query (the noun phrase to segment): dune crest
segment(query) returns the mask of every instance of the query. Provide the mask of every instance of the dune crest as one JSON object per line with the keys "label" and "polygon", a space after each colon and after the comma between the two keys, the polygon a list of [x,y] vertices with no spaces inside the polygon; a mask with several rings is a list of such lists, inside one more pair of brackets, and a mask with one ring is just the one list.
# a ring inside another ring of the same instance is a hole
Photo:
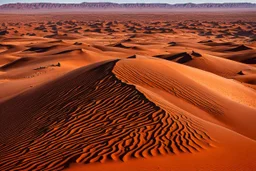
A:
{"label": "dune crest", "polygon": [[[103,162],[107,160],[117,160],[126,161],[130,158],[137,158],[168,154],[191,153],[200,151],[210,147],[212,142],[210,137],[200,125],[198,122],[190,118],[181,112],[173,110],[170,114],[149,100],[132,86],[124,83],[117,79],[111,71],[117,61],[111,61],[95,67],[83,67],[57,80],[47,84],[33,91],[24,94],[2,104],[3,112],[1,115],[1,129],[5,128],[1,133],[1,154],[8,154],[2,159],[0,165],[2,169],[7,170],[13,168],[14,164],[17,169],[28,169],[39,170],[43,168],[60,170],[66,167],[72,162],[82,163]],[[3,107],[15,101],[24,101],[14,109],[6,109]],[[38,154],[43,155],[45,159],[38,162],[36,166],[31,166],[31,161],[37,158]],[[16,117],[16,126],[3,124]],[[29,104],[31,106],[17,115],[17,111],[23,108]],[[34,99],[33,105],[27,99],[27,95]],[[63,102],[58,100],[58,96],[62,96]],[[3,117],[3,113],[9,113],[7,117]],[[60,154],[59,151],[65,149],[65,153]],[[26,127],[27,124],[33,124],[29,127]],[[59,158],[56,162],[56,155]],[[30,160],[25,160],[28,156]],[[8,133],[12,130],[12,134]],[[22,151],[17,153],[14,151]]]}

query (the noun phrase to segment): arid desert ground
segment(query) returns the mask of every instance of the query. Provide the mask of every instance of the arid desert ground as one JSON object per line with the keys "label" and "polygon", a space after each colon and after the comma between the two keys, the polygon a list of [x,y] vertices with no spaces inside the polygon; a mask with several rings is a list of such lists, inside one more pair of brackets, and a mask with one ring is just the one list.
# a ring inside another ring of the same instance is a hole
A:
{"label": "arid desert ground", "polygon": [[213,12],[127,13],[129,12],[26,14],[0,14],[0,170],[33,170],[106,171],[135,171],[224,170],[256,171],[256,15],[255,11],[224,12]]}

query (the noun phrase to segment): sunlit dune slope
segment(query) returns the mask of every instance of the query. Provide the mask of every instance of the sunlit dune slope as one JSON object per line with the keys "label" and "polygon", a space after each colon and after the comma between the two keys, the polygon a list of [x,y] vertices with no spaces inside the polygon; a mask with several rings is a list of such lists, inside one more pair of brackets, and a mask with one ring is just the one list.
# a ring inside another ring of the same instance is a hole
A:
{"label": "sunlit dune slope", "polygon": [[220,77],[216,75],[182,65],[176,63],[158,59],[151,58],[131,60],[123,60],[117,63],[117,66],[113,69],[118,78],[129,84],[137,85],[143,87],[159,94],[159,95],[191,113],[196,113],[196,115],[205,118],[206,115],[210,115],[210,121],[218,120],[222,122],[224,126],[228,126],[228,127],[254,139],[256,138],[255,129],[253,122],[256,118],[255,113],[255,101],[256,95],[253,90],[242,85],[237,82]]}

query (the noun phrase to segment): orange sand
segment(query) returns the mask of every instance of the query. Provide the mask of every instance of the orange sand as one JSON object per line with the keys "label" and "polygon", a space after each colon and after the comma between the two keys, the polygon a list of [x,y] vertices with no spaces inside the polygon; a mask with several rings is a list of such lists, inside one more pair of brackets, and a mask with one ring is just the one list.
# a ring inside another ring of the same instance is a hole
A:
{"label": "orange sand", "polygon": [[255,170],[256,146],[256,70],[255,66],[256,48],[255,38],[256,32],[255,13],[246,12],[237,17],[236,13],[208,13],[204,14],[196,13],[191,19],[191,13],[177,13],[177,19],[170,20],[175,14],[121,14],[36,14],[24,14],[18,18],[15,14],[0,14],[0,21],[0,94],[0,170],[68,170],[72,171],[89,170],[164,170]]}

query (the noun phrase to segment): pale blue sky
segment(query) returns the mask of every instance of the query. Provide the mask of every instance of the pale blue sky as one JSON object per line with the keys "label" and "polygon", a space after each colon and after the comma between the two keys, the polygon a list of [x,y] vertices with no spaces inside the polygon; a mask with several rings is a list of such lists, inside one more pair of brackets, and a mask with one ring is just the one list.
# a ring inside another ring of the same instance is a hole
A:
{"label": "pale blue sky", "polygon": [[214,3],[233,2],[249,2],[256,3],[256,0],[0,0],[0,4],[10,3],[21,2],[41,2],[45,2],[64,3],[72,3],[91,2],[108,2],[127,3],[168,3],[172,4],[179,3],[185,3],[189,2],[196,3]]}

